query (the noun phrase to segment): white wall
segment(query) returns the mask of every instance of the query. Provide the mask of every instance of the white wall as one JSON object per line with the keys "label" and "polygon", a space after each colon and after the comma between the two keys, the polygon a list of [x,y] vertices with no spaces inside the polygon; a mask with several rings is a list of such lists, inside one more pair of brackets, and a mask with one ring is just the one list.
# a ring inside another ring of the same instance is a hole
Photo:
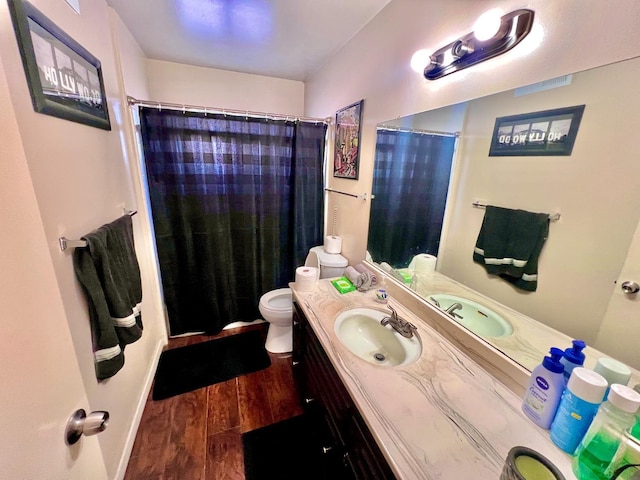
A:
{"label": "white wall", "polygon": [[302,116],[304,112],[304,82],[227,71],[149,59],[147,63],[147,74],[150,98],[143,99],[163,102],[240,110],[298,116]]}
{"label": "white wall", "polygon": [[[77,238],[120,216],[123,208],[137,208],[137,195],[129,165],[131,159],[123,148],[126,137],[123,106],[124,93],[120,85],[119,59],[113,46],[108,7],[104,1],[81,2],[81,14],[77,15],[61,0],[34,0],[33,4],[62,29],[101,61],[113,130],[107,131],[37,113],[33,110],[6,2],[0,2],[0,55],[5,66],[8,87],[22,141],[22,145],[44,229],[48,250],[72,340],[79,369],[91,410],[108,410],[111,415],[109,429],[97,436],[109,477],[114,479],[126,460],[126,451],[135,436],[135,425],[145,401],[159,350],[165,341],[164,318],[158,304],[159,295],[149,255],[139,257],[143,278],[143,320],[145,328],[141,340],[125,348],[125,367],[114,377],[98,384],[95,377],[88,313],[84,297],[75,278],[72,262],[72,251],[61,252],[58,246],[58,236]],[[144,214],[133,218],[137,247],[149,241],[148,232],[141,228]],[[136,64],[135,49],[125,63]],[[34,303],[43,302],[38,296],[34,296]],[[68,405],[69,414],[75,409],[73,405]],[[31,328],[38,329],[36,320]]]}
{"label": "white wall", "polygon": [[[490,94],[638,55],[640,51],[640,32],[635,25],[640,13],[640,3],[635,0],[620,0],[614,6],[597,0],[530,0],[524,3],[518,0],[491,0],[481,1],[449,0],[436,3],[419,0],[394,0],[364,28],[334,57],[305,84],[305,115],[319,117],[334,116],[336,110],[364,98],[359,181],[330,178],[330,187],[355,193],[371,192],[375,144],[375,125],[379,122]],[[507,11],[525,7],[535,10],[536,29],[523,42],[510,52],[479,65],[432,82],[426,80],[410,69],[409,62],[414,51],[424,48],[434,50],[469,32],[476,18],[491,7],[499,7]],[[343,253],[353,262],[364,259],[368,226],[369,206],[368,202],[330,193],[329,212],[337,204],[339,211],[337,233],[343,236]]]}
{"label": "white wall", "polygon": [[0,57],[0,193],[0,336],[4,342],[0,354],[0,462],[1,477],[10,479],[70,478],[102,480],[108,478],[97,439],[80,442],[70,449],[62,440],[67,417],[78,408],[87,408],[87,400],[76,359],[70,332],[51,260],[47,248],[47,243],[8,90],[3,63]]}

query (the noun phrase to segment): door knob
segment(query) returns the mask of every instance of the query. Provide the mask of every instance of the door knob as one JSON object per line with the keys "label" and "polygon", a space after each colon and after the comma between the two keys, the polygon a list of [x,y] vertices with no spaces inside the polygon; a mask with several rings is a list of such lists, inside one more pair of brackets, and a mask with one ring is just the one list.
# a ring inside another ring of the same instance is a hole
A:
{"label": "door knob", "polygon": [[634,294],[640,291],[640,286],[637,282],[633,281],[626,281],[622,283],[621,287],[622,289],[625,294]]}
{"label": "door knob", "polygon": [[90,436],[104,431],[108,427],[109,413],[105,411],[95,411],[87,415],[84,409],[79,409],[71,415],[67,423],[65,431],[65,439],[67,444],[70,445],[77,443],[82,435]]}

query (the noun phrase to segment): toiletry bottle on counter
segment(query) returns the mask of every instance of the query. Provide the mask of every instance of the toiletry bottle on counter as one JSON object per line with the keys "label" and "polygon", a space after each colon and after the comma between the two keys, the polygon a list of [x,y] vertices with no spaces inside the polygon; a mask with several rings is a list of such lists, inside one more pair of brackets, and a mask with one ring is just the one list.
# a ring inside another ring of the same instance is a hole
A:
{"label": "toiletry bottle on counter", "polygon": [[583,367],[577,367],[573,370],[563,394],[555,417],[551,425],[550,437],[554,444],[572,456],[591,423],[603,398],[608,385],[606,380],[599,374]]}
{"label": "toiletry bottle on counter", "polygon": [[640,476],[640,424],[636,423],[634,427],[624,432],[619,446],[611,462],[605,471],[605,478],[613,480],[637,480]]}
{"label": "toiletry bottle on counter", "polygon": [[[614,384],[627,385],[631,376],[631,370],[624,364],[614,359],[608,358],[599,358],[594,369],[594,371],[602,375],[607,380],[609,387]],[[607,399],[609,388],[605,394],[605,400]]]}
{"label": "toiletry bottle on counter", "polygon": [[586,347],[586,343],[582,340],[572,340],[572,348],[568,348],[564,351],[564,355],[561,361],[564,366],[564,372],[565,382],[567,382],[574,368],[584,366],[585,354],[581,351]]}
{"label": "toiletry bottle on counter", "polygon": [[619,384],[613,384],[610,388],[610,392],[607,400],[601,404],[593,421],[578,448],[572,464],[575,475],[581,480],[608,480],[605,471],[612,460],[621,442],[624,432],[635,425],[635,414],[640,406],[640,395],[629,387]]}
{"label": "toiletry bottle on counter", "polygon": [[523,412],[536,424],[546,429],[549,429],[559,404],[565,384],[563,374],[564,366],[559,362],[563,355],[562,349],[552,347],[550,350],[550,356],[545,356],[541,364],[532,371],[529,383],[525,393],[522,405]]}

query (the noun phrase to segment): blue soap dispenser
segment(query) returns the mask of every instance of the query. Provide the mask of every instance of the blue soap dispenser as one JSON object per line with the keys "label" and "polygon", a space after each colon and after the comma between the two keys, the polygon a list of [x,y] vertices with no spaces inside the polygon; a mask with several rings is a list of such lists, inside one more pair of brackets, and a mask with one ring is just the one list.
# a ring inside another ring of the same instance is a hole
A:
{"label": "blue soap dispenser", "polygon": [[555,415],[565,387],[565,382],[563,374],[565,368],[561,361],[564,352],[558,348],[552,347],[550,350],[550,356],[545,356],[541,364],[532,371],[529,383],[524,396],[522,406],[522,411],[535,423],[542,428],[549,429]]}
{"label": "blue soap dispenser", "polygon": [[586,347],[586,343],[582,340],[572,340],[572,347],[564,350],[564,355],[560,362],[564,365],[564,371],[565,385],[569,379],[574,368],[584,366],[585,354],[581,351]]}

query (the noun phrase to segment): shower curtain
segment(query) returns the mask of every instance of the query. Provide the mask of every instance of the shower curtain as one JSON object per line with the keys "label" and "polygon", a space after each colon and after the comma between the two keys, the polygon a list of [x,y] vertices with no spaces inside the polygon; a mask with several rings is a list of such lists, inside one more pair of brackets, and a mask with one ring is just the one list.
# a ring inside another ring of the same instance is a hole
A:
{"label": "shower curtain", "polygon": [[237,321],[250,321],[259,318],[258,305],[261,294],[275,288],[284,287],[294,279],[295,268],[303,263],[309,248],[322,243],[323,221],[323,162],[326,124],[172,111],[141,107],[140,114],[144,159],[165,303],[167,308],[171,335],[195,332],[217,333],[227,324]]}
{"label": "shower curtain", "polygon": [[454,136],[448,136],[413,132],[379,129],[377,135],[373,186],[372,193],[376,196],[371,205],[368,244],[368,251],[376,262],[384,261],[397,268],[406,267],[414,255],[421,253],[438,254],[439,243],[456,140]]}

